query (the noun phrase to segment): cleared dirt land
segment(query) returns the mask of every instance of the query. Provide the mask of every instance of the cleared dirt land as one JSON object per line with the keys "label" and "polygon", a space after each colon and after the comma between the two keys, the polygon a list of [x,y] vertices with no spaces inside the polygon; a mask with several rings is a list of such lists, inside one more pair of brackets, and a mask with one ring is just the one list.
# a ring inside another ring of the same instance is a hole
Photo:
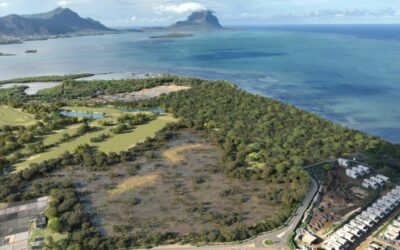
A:
{"label": "cleared dirt land", "polygon": [[168,94],[170,93],[188,89],[191,88],[187,86],[169,85],[167,86],[160,86],[152,88],[144,89],[139,91],[135,91],[130,93],[124,93],[112,95],[103,95],[99,96],[96,98],[92,99],[93,102],[100,103],[104,103],[112,101],[135,101],[148,99],[159,96],[163,94]]}
{"label": "cleared dirt land", "polygon": [[84,198],[88,208],[98,213],[95,222],[106,235],[120,235],[132,233],[177,232],[182,234],[209,229],[223,229],[240,223],[250,225],[260,221],[274,212],[275,207],[268,197],[283,187],[275,184],[267,184],[261,181],[243,181],[228,178],[225,174],[218,171],[219,158],[221,153],[218,148],[199,136],[185,130],[179,132],[176,138],[169,141],[164,148],[156,151],[148,152],[145,156],[138,158],[135,162],[119,164],[104,172],[88,172],[79,168],[68,168],[53,174],[48,179],[68,178],[80,186],[82,191],[87,191],[88,195]]}
{"label": "cleared dirt land", "polygon": [[342,168],[334,168],[326,174],[326,182],[323,189],[323,196],[318,207],[313,209],[313,217],[309,225],[308,229],[321,237],[330,230],[331,230],[333,225],[350,216],[352,212],[368,203],[371,199],[369,192],[361,187],[362,180],[355,180],[345,175],[345,170]]}

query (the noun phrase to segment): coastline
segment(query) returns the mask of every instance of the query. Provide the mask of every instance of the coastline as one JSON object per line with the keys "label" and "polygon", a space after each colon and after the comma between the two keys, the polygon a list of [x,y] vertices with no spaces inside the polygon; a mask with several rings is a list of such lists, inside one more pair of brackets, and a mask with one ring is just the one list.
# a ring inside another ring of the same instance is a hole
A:
{"label": "coastline", "polygon": [[9,36],[10,40],[8,42],[7,40],[3,42],[0,39],[0,46],[3,45],[24,44],[22,43],[33,41],[42,41],[58,39],[69,38],[80,37],[101,36],[105,35],[118,34],[130,32],[135,32],[137,31],[125,30],[113,30],[111,31],[98,32],[90,33],[74,33],[70,34],[54,35],[47,36],[27,37],[15,37]]}
{"label": "coastline", "polygon": [[[286,98],[281,98],[278,96],[271,95],[257,89],[249,88],[236,81],[230,80],[232,79],[227,79],[227,81],[232,82],[241,89],[250,93],[270,98],[289,105],[293,105],[298,108],[316,115],[330,121],[341,125],[342,126],[362,132],[368,135],[378,137],[395,144],[399,144],[400,140],[397,140],[396,137],[390,137],[394,134],[390,134],[387,136],[380,134],[378,130],[369,131],[357,126],[353,124],[348,124],[346,120],[343,120],[340,114],[325,109],[321,107],[314,107],[316,106],[309,107],[301,103],[292,102]],[[78,81],[105,80],[126,80],[143,79],[162,76],[165,75],[170,75],[182,77],[190,77],[202,79],[207,80],[217,80],[220,78],[209,78],[201,76],[182,73],[178,74],[174,72],[169,73],[160,71],[158,71],[160,73],[155,73],[156,71],[146,71],[148,72],[141,70],[136,73],[133,71],[115,71],[101,72],[93,73],[92,76],[75,79]],[[54,74],[50,73],[47,75],[61,75],[57,73]],[[12,79],[2,80],[1,82],[5,82]],[[37,76],[40,77],[41,75]]]}

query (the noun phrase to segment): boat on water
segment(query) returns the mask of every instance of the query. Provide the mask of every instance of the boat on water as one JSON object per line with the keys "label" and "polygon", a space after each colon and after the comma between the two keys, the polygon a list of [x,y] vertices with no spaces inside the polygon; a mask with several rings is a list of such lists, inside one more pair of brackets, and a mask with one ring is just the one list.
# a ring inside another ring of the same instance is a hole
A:
{"label": "boat on water", "polygon": [[37,53],[37,50],[26,50],[25,53],[32,54],[33,53]]}

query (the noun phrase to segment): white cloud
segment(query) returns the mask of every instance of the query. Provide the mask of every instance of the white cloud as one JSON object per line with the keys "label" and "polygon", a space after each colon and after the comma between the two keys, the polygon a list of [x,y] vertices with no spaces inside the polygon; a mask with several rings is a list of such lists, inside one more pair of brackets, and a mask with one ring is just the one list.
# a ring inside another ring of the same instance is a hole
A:
{"label": "white cloud", "polygon": [[158,13],[168,12],[172,12],[178,14],[180,14],[190,12],[205,10],[209,9],[203,5],[199,3],[193,2],[187,2],[182,4],[176,5],[173,4],[169,5],[161,5],[155,8],[154,10]]}
{"label": "white cloud", "polygon": [[132,16],[130,20],[132,22],[136,22],[137,21],[137,17],[136,16]]}
{"label": "white cloud", "polygon": [[7,7],[11,4],[9,2],[0,2],[0,7]]}
{"label": "white cloud", "polygon": [[63,1],[59,1],[58,4],[60,6],[65,6],[73,4],[73,2],[66,0],[61,0]]}

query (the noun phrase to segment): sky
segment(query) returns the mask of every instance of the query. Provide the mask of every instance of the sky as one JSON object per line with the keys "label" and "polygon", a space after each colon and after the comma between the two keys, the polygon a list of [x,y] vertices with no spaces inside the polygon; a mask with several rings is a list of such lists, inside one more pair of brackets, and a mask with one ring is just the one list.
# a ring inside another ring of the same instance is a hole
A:
{"label": "sky", "polygon": [[157,26],[167,25],[186,18],[192,12],[198,10],[213,10],[223,25],[255,25],[278,24],[307,24],[372,23],[400,23],[400,0],[244,0],[200,0],[188,1],[166,0],[0,0],[0,16],[11,14],[29,14],[45,12],[58,7],[67,7],[77,12],[83,17],[89,17],[98,20],[107,25],[116,27],[121,26]]}

